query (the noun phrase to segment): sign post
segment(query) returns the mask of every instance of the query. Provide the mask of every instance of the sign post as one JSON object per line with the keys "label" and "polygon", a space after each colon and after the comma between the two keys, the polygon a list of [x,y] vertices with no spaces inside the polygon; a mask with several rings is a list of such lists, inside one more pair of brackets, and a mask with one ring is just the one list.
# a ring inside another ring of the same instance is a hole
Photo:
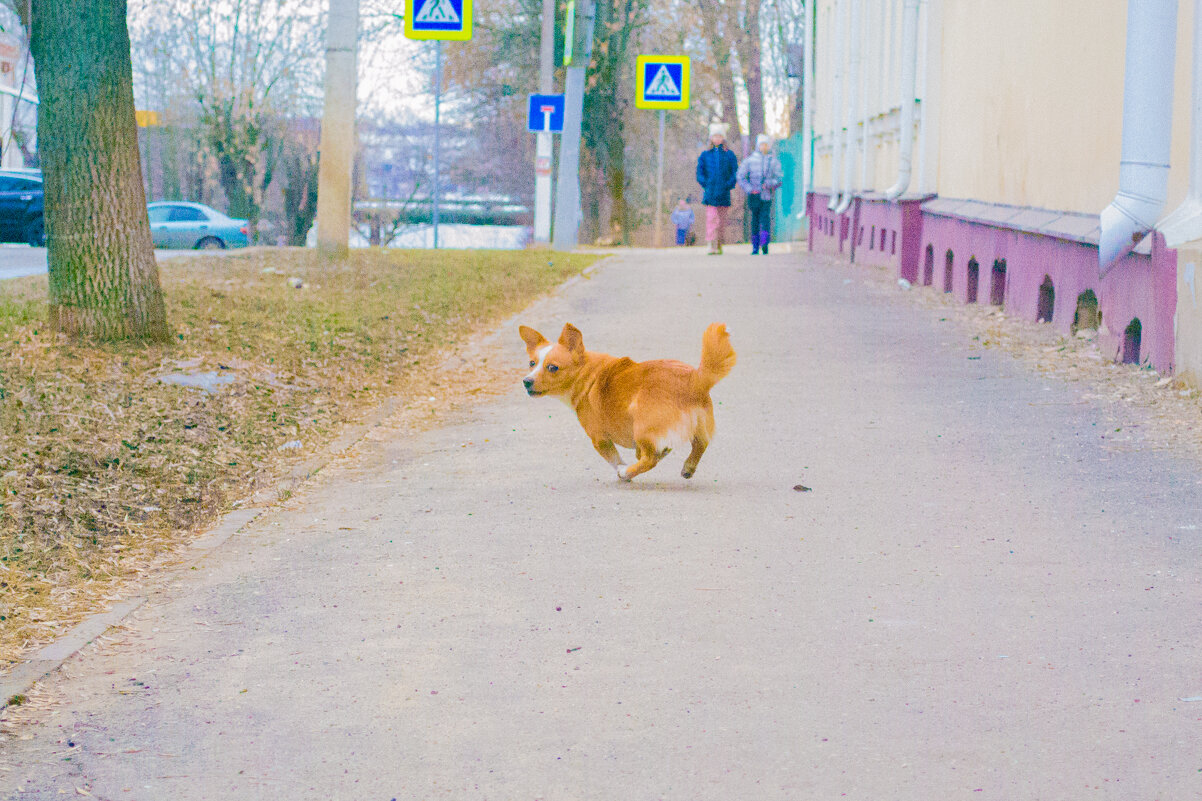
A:
{"label": "sign post", "polygon": [[659,117],[658,156],[656,192],[656,212],[653,231],[654,247],[663,247],[663,163],[665,123],[666,110],[660,109],[658,113]]}
{"label": "sign post", "polygon": [[690,58],[686,56],[640,55],[636,60],[636,107],[659,110],[659,122],[656,209],[653,228],[654,246],[663,247],[663,174],[665,121],[666,111],[672,109],[688,109],[689,103]]}
{"label": "sign post", "polygon": [[[552,175],[551,170],[553,151],[552,135],[548,132],[536,133],[535,196],[534,241],[549,244],[551,233]],[[554,44],[556,0],[542,0],[542,12],[540,36],[539,77],[538,91],[542,94],[552,93],[554,86]]]}
{"label": "sign post", "polygon": [[440,114],[442,79],[442,44],[443,40],[466,41],[472,39],[472,0],[405,0],[405,12],[404,16],[405,36],[412,40],[435,40],[434,133],[433,164],[434,175],[431,193],[431,214],[433,233],[433,248],[438,249],[439,242],[440,144]]}
{"label": "sign post", "polygon": [[565,96],[561,94],[535,94],[529,96],[527,128],[537,136],[536,163],[536,195],[534,237],[537,242],[549,242],[551,237],[551,191],[552,133],[562,133],[565,113]]}

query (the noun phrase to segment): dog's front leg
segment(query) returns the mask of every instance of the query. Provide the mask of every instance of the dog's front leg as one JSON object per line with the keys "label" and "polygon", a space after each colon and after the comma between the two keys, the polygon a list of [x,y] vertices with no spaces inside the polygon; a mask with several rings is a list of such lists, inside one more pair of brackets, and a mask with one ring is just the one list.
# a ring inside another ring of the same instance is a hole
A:
{"label": "dog's front leg", "polygon": [[618,472],[620,477],[622,473],[622,469],[625,465],[617,449],[612,441],[607,439],[593,439],[592,442],[598,453]]}

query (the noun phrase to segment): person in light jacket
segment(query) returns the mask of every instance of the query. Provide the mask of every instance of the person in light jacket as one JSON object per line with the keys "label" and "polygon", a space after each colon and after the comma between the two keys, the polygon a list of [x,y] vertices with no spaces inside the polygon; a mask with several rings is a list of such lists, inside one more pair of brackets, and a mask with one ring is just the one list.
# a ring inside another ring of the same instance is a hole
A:
{"label": "person in light jacket", "polygon": [[701,153],[697,161],[696,178],[703,190],[702,202],[706,209],[706,233],[710,255],[722,254],[723,233],[731,204],[731,191],[736,185],[738,166],[737,156],[725,146],[726,123],[714,123],[709,126],[710,147]]}
{"label": "person in light jacket", "polygon": [[783,183],[783,169],[778,158],[772,151],[773,140],[764,133],[757,137],[756,150],[739,166],[737,177],[738,186],[747,194],[751,219],[752,255],[768,254],[771,228],[771,203],[774,191]]}
{"label": "person in light jacket", "polygon": [[689,232],[695,222],[695,214],[684,197],[679,199],[677,207],[671,212],[670,219],[676,230],[676,237],[675,241],[677,246],[686,246]]}

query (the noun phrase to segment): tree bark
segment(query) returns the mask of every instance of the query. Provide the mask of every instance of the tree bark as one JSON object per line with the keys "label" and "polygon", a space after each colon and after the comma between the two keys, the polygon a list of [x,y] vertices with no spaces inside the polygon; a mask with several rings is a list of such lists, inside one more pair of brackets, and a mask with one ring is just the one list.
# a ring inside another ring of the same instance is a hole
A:
{"label": "tree bark", "polygon": [[734,38],[737,45],[749,102],[749,136],[765,133],[765,117],[761,60],[762,56],[759,13],[760,9],[760,0],[745,0],[744,24],[738,30],[738,35]]}
{"label": "tree bark", "polygon": [[37,67],[41,102],[38,118],[39,147],[44,180],[51,329],[73,336],[103,340],[130,339],[167,340],[169,332],[150,233],[139,158],[125,0],[33,0],[31,47]]}

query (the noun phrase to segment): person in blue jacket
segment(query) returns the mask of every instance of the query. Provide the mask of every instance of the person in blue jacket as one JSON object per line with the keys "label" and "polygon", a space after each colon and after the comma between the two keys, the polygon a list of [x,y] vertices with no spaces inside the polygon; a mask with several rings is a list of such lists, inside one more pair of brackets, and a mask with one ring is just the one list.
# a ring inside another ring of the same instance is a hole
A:
{"label": "person in blue jacket", "polygon": [[706,209],[706,233],[710,256],[722,253],[723,235],[731,203],[731,191],[736,185],[738,166],[737,156],[724,144],[728,125],[722,123],[714,123],[709,126],[710,147],[701,153],[697,160],[696,177],[703,190],[702,202]]}

